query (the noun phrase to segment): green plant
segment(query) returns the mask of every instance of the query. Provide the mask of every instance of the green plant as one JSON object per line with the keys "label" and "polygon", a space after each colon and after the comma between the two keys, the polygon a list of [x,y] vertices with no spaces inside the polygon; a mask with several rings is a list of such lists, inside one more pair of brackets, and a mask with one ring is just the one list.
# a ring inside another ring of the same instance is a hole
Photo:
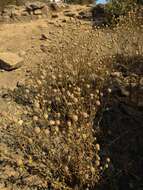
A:
{"label": "green plant", "polygon": [[126,14],[134,8],[135,8],[137,4],[141,4],[143,3],[142,1],[132,0],[121,0],[123,1],[117,0],[109,0],[106,6],[107,10],[113,14],[113,15],[117,16],[121,15],[125,15]]}

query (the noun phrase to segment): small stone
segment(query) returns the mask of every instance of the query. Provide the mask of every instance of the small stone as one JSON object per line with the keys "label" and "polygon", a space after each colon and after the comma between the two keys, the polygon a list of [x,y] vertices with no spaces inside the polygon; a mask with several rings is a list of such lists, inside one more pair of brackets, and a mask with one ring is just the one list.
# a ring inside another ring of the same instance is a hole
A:
{"label": "small stone", "polygon": [[42,11],[39,9],[38,9],[34,11],[34,15],[42,15]]}
{"label": "small stone", "polygon": [[48,38],[49,37],[45,34],[41,34],[40,40],[47,40]]}
{"label": "small stone", "polygon": [[121,90],[121,94],[124,96],[128,97],[130,94],[130,92],[126,90],[126,89],[121,87],[120,90]]}
{"label": "small stone", "polygon": [[63,19],[62,22],[65,23],[68,21],[65,19]]}
{"label": "small stone", "polygon": [[52,14],[52,18],[58,18],[58,14]]}
{"label": "small stone", "polygon": [[77,14],[70,12],[68,12],[63,14],[66,16],[69,17],[75,17],[76,15]]}
{"label": "small stone", "polygon": [[24,10],[21,12],[21,16],[29,16],[29,13]]}
{"label": "small stone", "polygon": [[37,15],[37,18],[40,19],[42,18],[42,15]]}
{"label": "small stone", "polygon": [[2,52],[4,53],[0,53],[0,69],[7,70],[5,71],[9,71],[19,68],[21,65],[22,67],[23,58],[19,57],[17,54],[9,52]]}
{"label": "small stone", "polygon": [[111,75],[113,77],[120,77],[121,75],[121,73],[119,72],[112,72]]}

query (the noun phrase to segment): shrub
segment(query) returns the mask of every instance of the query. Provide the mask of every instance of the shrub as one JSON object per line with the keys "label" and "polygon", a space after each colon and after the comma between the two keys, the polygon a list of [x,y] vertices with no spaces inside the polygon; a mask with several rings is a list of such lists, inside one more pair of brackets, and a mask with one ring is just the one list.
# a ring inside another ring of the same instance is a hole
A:
{"label": "shrub", "polygon": [[143,3],[142,1],[132,0],[121,0],[123,1],[117,0],[109,0],[109,1],[106,6],[107,10],[117,17],[118,16],[127,14],[127,13],[135,8],[137,4],[141,4]]}
{"label": "shrub", "polygon": [[[51,63],[48,62],[47,68],[45,63],[39,66],[39,71],[33,75],[30,81],[27,81],[26,85],[17,88],[14,92],[14,98],[16,102],[25,106],[27,113],[23,115],[26,119],[13,124],[11,127],[11,143],[16,146],[12,149],[18,149],[21,156],[19,160],[13,163],[17,166],[17,170],[21,169],[20,173],[23,177],[25,182],[29,187],[34,188],[34,185],[39,188],[63,189],[68,190],[76,188],[79,189],[91,188],[97,185],[100,179],[100,175],[106,170],[106,156],[100,156],[102,148],[96,138],[98,130],[93,121],[96,113],[102,104],[101,100],[102,94],[100,91],[103,82],[102,73],[99,68],[106,69],[101,67],[99,62],[97,69],[94,65],[96,58],[94,53],[95,48],[93,38],[95,34],[90,30],[81,36],[74,36],[73,31],[68,35],[72,34],[70,42],[68,44],[63,40],[59,47],[53,47],[52,52]],[[20,125],[20,130],[16,130],[18,125]],[[29,182],[32,177],[36,179]],[[47,63],[49,57],[44,61]],[[98,77],[98,72],[101,73]],[[87,52],[89,56],[87,58]]]}

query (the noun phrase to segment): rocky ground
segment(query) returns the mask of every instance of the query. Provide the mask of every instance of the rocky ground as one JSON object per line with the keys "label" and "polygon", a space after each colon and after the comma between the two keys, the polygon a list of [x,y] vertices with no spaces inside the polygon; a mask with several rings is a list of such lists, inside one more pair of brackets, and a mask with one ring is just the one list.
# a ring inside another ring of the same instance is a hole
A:
{"label": "rocky ground", "polygon": [[[53,12],[50,17],[42,18],[30,19],[26,22],[22,20],[17,20],[10,23],[1,23],[0,26],[0,87],[0,129],[3,135],[7,124],[9,124],[13,121],[22,125],[21,117],[26,110],[24,106],[15,103],[12,99],[11,92],[8,91],[21,86],[31,79],[31,75],[36,72],[40,65],[46,64],[44,68],[47,68],[49,63],[51,63],[58,54],[58,49],[64,48],[65,45],[70,47],[72,40],[76,43],[73,46],[77,47],[86,34],[89,35],[89,31],[93,32],[95,44],[94,44],[96,61],[98,61],[104,57],[109,57],[117,53],[121,54],[127,50],[132,54],[134,47],[133,45],[135,41],[131,40],[133,36],[138,38],[139,46],[142,46],[143,33],[135,29],[131,32],[125,29],[124,37],[127,35],[130,39],[127,39],[125,49],[123,49],[124,45],[121,39],[122,37],[122,28],[120,28],[120,34],[115,30],[105,29],[92,30],[92,25],[91,20],[75,17],[75,14],[79,16],[79,12],[84,11],[89,7],[81,6],[74,6],[74,5],[59,12]],[[115,68],[115,72],[111,74],[115,83],[110,82],[111,90],[114,85],[116,92],[116,86],[117,84],[117,91],[121,93],[122,97],[129,98],[129,92],[123,88],[124,84],[130,80],[124,77],[124,71]],[[127,115],[124,121],[126,124],[130,117],[134,118],[131,114],[135,111],[130,111],[129,107],[122,108],[122,105],[118,111],[115,109],[119,106],[115,104],[114,110],[117,114],[115,114],[115,121],[118,114],[121,116],[125,111]],[[141,127],[140,123],[142,116],[140,112],[137,121]],[[8,174],[10,168],[6,168],[5,175],[13,175],[11,170],[11,174]],[[142,97],[139,97],[138,104],[139,102],[142,109]],[[139,70],[139,75],[142,75],[142,64]],[[5,190],[3,183],[0,187],[0,189]],[[116,137],[108,137],[109,133],[106,138],[116,139]],[[53,50],[56,46],[55,54],[53,56]],[[103,129],[105,126],[105,122],[103,119]],[[121,80],[120,89],[119,87],[120,79]],[[102,67],[102,65],[98,65],[97,67]],[[138,73],[138,68],[136,65],[136,69]],[[112,129],[107,132],[112,132]],[[136,110],[134,114],[137,114]],[[136,122],[133,120],[132,123]],[[119,121],[120,125],[121,121]]]}
{"label": "rocky ground", "polygon": [[[68,42],[70,37],[69,34],[71,30],[74,30],[77,35],[79,35],[84,31],[91,29],[91,24],[89,21],[79,20],[72,17],[66,16],[63,15],[63,12],[53,14],[58,16],[52,19],[51,18],[32,20],[28,22],[23,22],[7,24],[3,23],[0,26],[0,52],[5,53],[9,59],[11,52],[23,59],[22,64],[19,69],[9,71],[6,71],[5,65],[1,66],[0,79],[0,88],[9,89],[14,89],[18,83],[20,83],[24,81],[44,58],[47,54],[45,52],[48,52],[48,54],[52,54],[51,53],[50,49],[56,46],[60,46],[61,40],[65,39],[64,40]],[[82,7],[79,6],[78,8],[73,6],[70,10],[76,12],[76,10],[82,10]],[[17,58],[13,58],[15,59],[13,64],[16,66]],[[101,33],[100,39],[101,38],[106,36]],[[2,104],[0,110],[4,110]],[[46,49],[44,53],[44,48]],[[6,107],[6,104],[3,106]],[[63,37],[64,34],[64,39]]]}

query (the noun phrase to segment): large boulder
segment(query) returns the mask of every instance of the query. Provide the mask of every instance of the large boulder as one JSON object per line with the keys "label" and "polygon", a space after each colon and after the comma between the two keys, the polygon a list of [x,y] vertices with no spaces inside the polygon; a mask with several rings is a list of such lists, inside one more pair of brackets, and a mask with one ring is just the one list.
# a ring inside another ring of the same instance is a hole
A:
{"label": "large boulder", "polygon": [[23,58],[14,53],[8,52],[3,52],[1,53],[0,54],[0,69],[7,70],[5,71],[9,71],[19,68],[21,65],[22,67],[23,59]]}
{"label": "large boulder", "polygon": [[35,2],[30,2],[26,3],[26,5],[25,6],[27,11],[33,11],[44,8],[46,5],[47,4],[37,1]]}
{"label": "large boulder", "polygon": [[92,19],[94,23],[92,24],[99,26],[105,25],[108,24],[109,20],[111,20],[112,15],[111,14],[107,12],[106,7],[106,6],[102,4],[97,4],[99,5],[96,5],[91,8],[92,18]]}

